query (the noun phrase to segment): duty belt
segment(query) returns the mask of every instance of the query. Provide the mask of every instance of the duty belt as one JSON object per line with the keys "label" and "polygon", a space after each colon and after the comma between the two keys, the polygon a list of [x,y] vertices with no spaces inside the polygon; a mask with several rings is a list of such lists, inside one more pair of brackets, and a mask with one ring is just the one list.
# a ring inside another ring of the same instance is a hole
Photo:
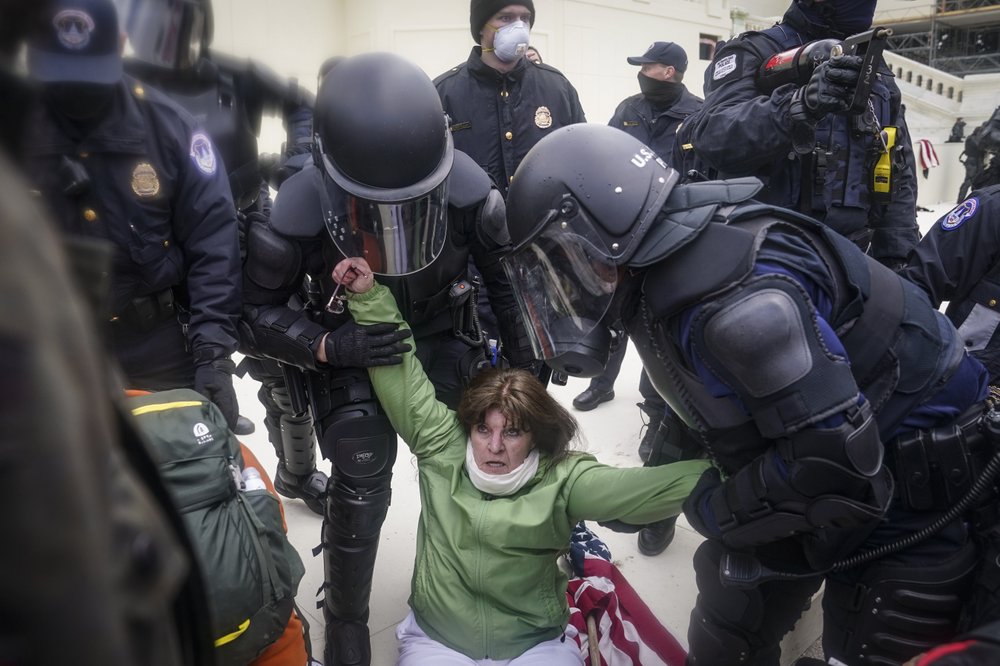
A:
{"label": "duty belt", "polygon": [[141,333],[151,331],[160,323],[177,316],[177,306],[172,288],[168,288],[156,293],[135,297],[118,313],[112,316],[110,320],[115,329]]}
{"label": "duty belt", "polygon": [[982,471],[992,454],[992,444],[980,428],[984,405],[979,404],[969,409],[948,426],[911,432],[895,438],[886,444],[887,462],[896,477],[895,492],[897,505],[909,510],[922,511],[946,511],[962,497]]}

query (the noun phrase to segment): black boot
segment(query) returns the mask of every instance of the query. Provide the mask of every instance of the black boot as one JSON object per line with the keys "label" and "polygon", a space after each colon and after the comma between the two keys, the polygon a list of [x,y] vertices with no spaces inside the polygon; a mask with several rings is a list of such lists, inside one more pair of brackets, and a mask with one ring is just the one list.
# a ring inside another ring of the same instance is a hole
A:
{"label": "black boot", "polygon": [[649,462],[650,455],[658,438],[663,436],[662,428],[662,424],[665,408],[661,405],[650,404],[647,400],[637,404],[644,417],[644,433],[640,441],[638,449],[638,454],[641,460],[645,463]]}
{"label": "black boot", "polygon": [[235,426],[231,431],[238,436],[246,436],[255,432],[255,425],[253,421],[243,415],[239,415]]}
{"label": "black boot", "polygon": [[589,387],[575,397],[572,403],[574,408],[579,411],[590,411],[603,403],[614,399],[615,395],[614,390],[603,391],[597,388]]}
{"label": "black boot", "polygon": [[326,623],[325,637],[326,641],[324,652],[324,666],[369,666],[371,662],[371,656],[369,630],[367,624],[362,622],[344,622],[336,620],[331,620]]}
{"label": "black boot", "polygon": [[305,475],[296,475],[288,471],[285,463],[280,460],[273,481],[276,491],[282,496],[293,499],[300,499],[305,502],[309,509],[321,516],[324,515],[325,498],[328,481],[327,475],[320,471],[315,469],[310,473]]}
{"label": "black boot", "polygon": [[639,532],[637,542],[640,553],[647,556],[655,556],[663,552],[668,546],[674,538],[676,527],[676,516],[662,521],[648,525]]}

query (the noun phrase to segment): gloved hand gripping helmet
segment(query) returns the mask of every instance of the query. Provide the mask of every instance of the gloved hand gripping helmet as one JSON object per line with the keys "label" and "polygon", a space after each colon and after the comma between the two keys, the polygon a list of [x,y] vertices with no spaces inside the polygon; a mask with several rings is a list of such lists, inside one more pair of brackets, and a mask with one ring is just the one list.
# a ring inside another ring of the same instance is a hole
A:
{"label": "gloved hand gripping helmet", "polygon": [[209,0],[115,0],[122,28],[128,36],[134,57],[150,64],[172,70],[188,69],[194,67],[211,42],[214,30],[212,8]]}
{"label": "gloved hand gripping helmet", "polygon": [[[620,276],[653,225],[658,222],[660,211],[679,175],[649,148],[625,132],[604,125],[576,124],[557,130],[530,149],[514,175],[507,199],[508,226],[514,250],[502,260],[528,328],[534,354],[554,369],[575,376],[592,377],[602,373],[610,348],[610,329],[618,313],[609,315]],[[658,230],[681,239],[690,236],[691,229]]]}
{"label": "gloved hand gripping helmet", "polygon": [[326,75],[318,93],[314,120],[317,136],[315,162],[322,172],[328,200],[337,201],[347,197],[346,213],[335,205],[327,224],[336,245],[345,256],[363,256],[376,274],[401,275],[415,272],[433,262],[444,247],[447,231],[448,179],[455,156],[446,116],[433,83],[417,65],[391,53],[369,53],[345,59]]}

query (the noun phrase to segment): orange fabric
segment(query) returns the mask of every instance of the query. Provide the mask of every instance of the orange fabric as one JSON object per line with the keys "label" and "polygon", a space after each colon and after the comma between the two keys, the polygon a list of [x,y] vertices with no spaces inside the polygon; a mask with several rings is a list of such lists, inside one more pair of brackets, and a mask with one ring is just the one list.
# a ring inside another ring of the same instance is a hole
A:
{"label": "orange fabric", "polygon": [[283,634],[273,643],[255,660],[251,662],[251,666],[305,666],[308,662],[308,656],[305,645],[303,625],[294,610]]}

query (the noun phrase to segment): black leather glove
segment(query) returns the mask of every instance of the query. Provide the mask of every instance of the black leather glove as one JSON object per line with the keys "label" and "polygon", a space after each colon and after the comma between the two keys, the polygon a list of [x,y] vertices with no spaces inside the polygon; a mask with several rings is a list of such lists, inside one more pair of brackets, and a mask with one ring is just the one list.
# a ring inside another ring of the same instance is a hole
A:
{"label": "black leather glove", "polygon": [[816,121],[830,113],[845,112],[850,106],[858,81],[863,60],[860,56],[836,56],[820,64],[813,72],[808,82],[794,94],[792,102],[792,117],[803,114]]}
{"label": "black leather glove", "polygon": [[721,535],[721,531],[713,516],[710,523],[701,511],[706,508],[706,502],[713,491],[722,485],[720,471],[713,466],[703,472],[696,485],[683,504],[683,512],[688,521],[694,529],[705,537],[718,539]]}
{"label": "black leather glove", "polygon": [[372,367],[398,364],[402,362],[401,354],[411,349],[410,345],[400,341],[412,336],[409,329],[398,330],[398,325],[391,323],[383,323],[371,325],[360,325],[351,320],[328,334],[324,342],[328,365],[336,367]]}
{"label": "black leather glove", "polygon": [[207,398],[217,406],[225,418],[230,429],[235,427],[239,414],[238,402],[233,384],[233,374],[235,370],[235,365],[233,361],[228,359],[220,359],[196,367],[195,374],[194,389]]}

